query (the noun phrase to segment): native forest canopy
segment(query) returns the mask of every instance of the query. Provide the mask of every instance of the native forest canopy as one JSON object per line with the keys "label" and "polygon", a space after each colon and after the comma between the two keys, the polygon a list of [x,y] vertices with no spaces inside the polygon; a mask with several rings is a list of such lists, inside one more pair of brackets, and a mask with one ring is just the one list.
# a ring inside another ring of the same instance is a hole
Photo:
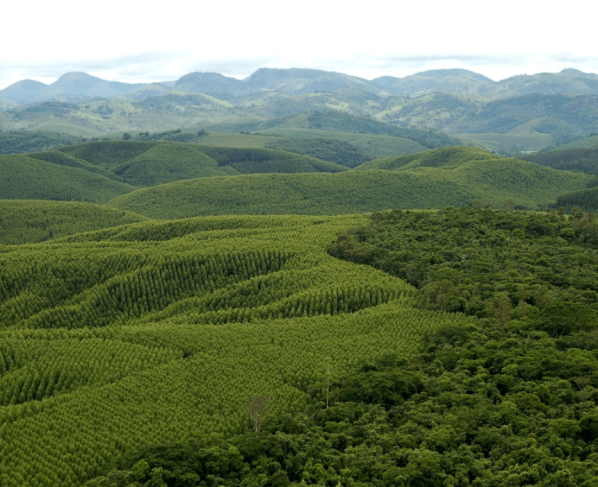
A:
{"label": "native forest canopy", "polygon": [[261,69],[242,81],[215,73],[190,73],[177,80],[138,85],[104,80],[82,73],[68,73],[49,85],[26,79],[0,91],[0,487],[276,487],[597,486],[598,470],[598,75],[573,70],[495,81],[467,70],[436,70],[400,78],[363,79],[328,71]]}

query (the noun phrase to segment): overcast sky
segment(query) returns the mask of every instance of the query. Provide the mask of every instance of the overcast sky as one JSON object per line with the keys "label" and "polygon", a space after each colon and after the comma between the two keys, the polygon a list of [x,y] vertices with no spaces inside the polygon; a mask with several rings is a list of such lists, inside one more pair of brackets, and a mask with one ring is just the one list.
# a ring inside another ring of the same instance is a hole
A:
{"label": "overcast sky", "polygon": [[526,0],[494,2],[433,0],[427,2],[370,0],[352,5],[347,1],[305,0],[290,2],[263,0],[148,2],[121,0],[105,0],[97,2],[31,0],[27,2],[1,2],[0,11],[0,89],[25,78],[51,83],[66,72],[81,71],[106,79],[133,82],[173,80],[193,71],[211,71],[242,78],[261,67],[287,68],[298,67],[338,71],[370,79],[384,75],[401,77],[428,69],[463,68],[475,71],[497,80],[518,74],[559,71],[568,67],[598,73],[594,18],[591,1],[570,0],[556,8],[545,2]]}

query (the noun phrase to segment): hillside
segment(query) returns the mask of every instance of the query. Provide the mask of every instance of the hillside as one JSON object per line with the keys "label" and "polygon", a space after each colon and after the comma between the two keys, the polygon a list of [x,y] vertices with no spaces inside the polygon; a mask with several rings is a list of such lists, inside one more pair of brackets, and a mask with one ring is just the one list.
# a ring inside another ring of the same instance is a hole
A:
{"label": "hillside", "polygon": [[48,132],[6,132],[0,131],[0,154],[9,154],[41,151],[72,144],[82,142],[82,138],[67,134]]}
{"label": "hillside", "polygon": [[559,195],[554,206],[556,208],[563,208],[571,209],[576,207],[588,211],[594,211],[598,210],[598,188],[594,187],[594,188],[580,190]]}
{"label": "hillside", "polygon": [[375,170],[351,171],[335,174],[269,174],[190,180],[139,190],[110,201],[107,205],[141,214],[151,218],[180,218],[204,215],[245,214],[301,214],[326,215],[369,212],[393,208],[437,208],[447,206],[463,206],[477,201],[499,207],[510,201],[522,207],[532,208],[553,204],[555,194],[581,189],[595,179],[591,176],[557,171],[519,160],[490,158],[489,160],[467,160],[458,165],[445,168],[419,167],[402,171],[387,171]]}
{"label": "hillside", "polygon": [[[111,174],[123,181],[136,186],[152,186],[180,180],[207,177],[269,172],[276,173],[331,172],[345,171],[344,167],[312,157],[274,150],[249,148],[245,149],[220,147],[161,141],[113,141],[90,142],[82,145],[65,147],[60,150],[68,155]],[[50,158],[42,155],[46,160]]]}
{"label": "hillside", "polygon": [[260,132],[275,129],[303,129],[320,130],[332,132],[342,132],[379,135],[390,135],[410,139],[428,148],[434,148],[446,145],[460,145],[459,141],[444,134],[428,130],[408,129],[366,118],[359,117],[338,111],[315,111],[296,115],[292,115],[264,121],[230,124],[207,125],[203,127],[209,132]]}
{"label": "hillside", "polygon": [[325,172],[333,173],[347,171],[346,167],[309,156],[297,155],[286,151],[263,149],[249,149],[210,147],[201,145],[200,150],[217,162],[219,167],[230,168],[241,174],[272,173],[302,173]]}
{"label": "hillside", "polygon": [[144,221],[144,217],[120,210],[116,210],[102,206],[83,203],[30,200],[0,200],[0,245],[12,245],[28,243],[36,243],[79,233]]}
{"label": "hillside", "polygon": [[28,157],[24,155],[0,155],[0,173],[4,176],[0,182],[0,199],[28,199],[74,201],[102,203],[134,189],[131,185],[109,179],[107,177],[78,168],[60,165]]}
{"label": "hillside", "polygon": [[598,175],[598,147],[585,149],[579,148],[563,149],[523,156],[522,159],[551,168],[576,172],[580,172],[589,174]]}
{"label": "hillside", "polygon": [[[104,471],[117,457],[145,445],[219,433],[226,435],[246,429],[245,405],[248,398],[267,395],[269,413],[299,411],[311,400],[302,389],[329,364],[336,370],[389,352],[409,356],[421,342],[424,333],[445,323],[467,323],[466,318],[429,313],[412,307],[412,288],[400,280],[373,269],[344,262],[327,255],[326,247],[336,234],[362,222],[363,217],[223,217],[160,223],[146,222],[71,238],[72,242],[3,247],[0,253],[0,352],[1,356],[0,441],[0,481],[3,487],[31,486],[31,478],[40,486],[78,486]],[[36,451],[34,463],[26,452]]]}
{"label": "hillside", "polygon": [[[563,476],[574,485],[591,484],[598,469],[593,455],[598,411],[592,399],[598,381],[595,271],[598,267],[598,231],[588,215],[568,216],[551,213],[449,208],[431,212],[396,211],[367,216],[231,216],[133,223],[38,244],[0,246],[0,482],[3,487],[128,486],[133,478],[152,486],[159,477],[170,487],[205,479],[208,486],[262,483],[348,485],[358,480],[390,487],[406,479],[413,485],[450,485],[456,477],[472,484],[479,479],[498,486],[505,477],[534,479],[555,486]],[[573,442],[585,461],[562,452]]]}
{"label": "hillside", "polygon": [[580,149],[587,149],[592,148],[598,146],[598,135],[592,135],[588,137],[581,138],[567,144],[562,145],[557,148],[553,149],[554,150]]}
{"label": "hillside", "polygon": [[370,170],[374,169],[391,170],[405,170],[414,169],[418,167],[431,167],[454,168],[471,161],[483,161],[502,160],[503,158],[499,156],[480,149],[469,147],[450,147],[412,154],[407,156],[384,158],[372,161],[359,166],[356,170]]}

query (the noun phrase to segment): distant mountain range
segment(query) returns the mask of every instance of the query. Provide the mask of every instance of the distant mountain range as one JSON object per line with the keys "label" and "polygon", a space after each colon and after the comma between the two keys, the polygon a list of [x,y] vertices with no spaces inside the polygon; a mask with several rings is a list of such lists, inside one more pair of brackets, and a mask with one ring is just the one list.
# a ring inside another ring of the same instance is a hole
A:
{"label": "distant mountain range", "polygon": [[571,69],[564,70],[559,73],[545,73],[533,75],[519,75],[496,82],[475,72],[459,69],[430,70],[401,78],[389,76],[368,80],[341,73],[310,69],[279,69],[261,68],[245,79],[241,80],[216,73],[190,73],[173,82],[141,83],[136,84],[105,80],[83,73],[67,73],[50,85],[31,80],[22,80],[0,91],[0,100],[21,105],[46,101],[59,101],[78,102],[95,98],[112,98],[122,96],[138,99],[162,95],[171,92],[199,93],[223,96],[245,95],[250,93],[268,91],[291,95],[325,92],[339,92],[349,89],[356,89],[382,97],[395,96],[411,97],[435,93],[474,95],[492,98],[505,98],[532,94],[553,95],[598,95],[598,75]]}
{"label": "distant mountain range", "polygon": [[569,142],[598,132],[598,75],[569,69],[556,73],[516,76],[497,82],[471,71],[460,69],[432,70],[401,78],[386,76],[369,80],[340,73],[309,69],[279,69],[261,68],[245,79],[241,80],[216,73],[190,73],[177,80],[137,84],[108,81],[83,73],[67,73],[50,85],[30,80],[22,80],[0,91],[0,130],[56,132],[91,138],[113,133],[159,132],[172,129],[209,127],[218,131],[263,131],[266,126],[260,122],[310,112],[336,111],[405,128],[431,129],[462,137],[468,143],[505,154],[534,151]]}

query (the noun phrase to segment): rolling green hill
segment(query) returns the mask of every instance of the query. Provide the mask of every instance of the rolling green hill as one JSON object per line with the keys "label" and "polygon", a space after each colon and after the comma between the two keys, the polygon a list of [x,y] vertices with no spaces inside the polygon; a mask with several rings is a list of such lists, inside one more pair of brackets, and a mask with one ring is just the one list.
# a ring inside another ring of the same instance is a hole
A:
{"label": "rolling green hill", "polygon": [[135,189],[130,185],[109,179],[107,177],[78,168],[55,164],[21,155],[0,155],[0,172],[2,176],[0,183],[0,199],[29,199],[75,201],[101,203]]}
{"label": "rolling green hill", "polygon": [[280,137],[268,143],[267,147],[276,148],[309,155],[327,160],[349,167],[353,167],[370,160],[393,155],[400,155],[427,150],[427,147],[411,139],[388,135],[361,134],[307,129],[271,129],[261,133],[268,135],[274,135]]}
{"label": "rolling green hill", "polygon": [[120,210],[116,210],[103,206],[84,203],[30,200],[0,200],[0,244],[6,245],[42,242],[78,233],[113,227],[146,220],[144,217]]}
{"label": "rolling green hill", "polygon": [[244,149],[201,146],[201,150],[208,156],[217,161],[219,167],[224,167],[233,169],[240,174],[271,173],[294,173],[327,172],[333,173],[347,171],[346,167],[313,157],[294,154],[286,151],[262,149]]}
{"label": "rolling green hill", "polygon": [[60,486],[75,487],[98,475],[121,456],[147,444],[170,442],[217,433],[227,436],[246,429],[245,404],[250,397],[267,396],[269,414],[301,411],[310,400],[303,388],[326,370],[341,370],[388,352],[410,357],[427,332],[445,324],[468,324],[469,318],[413,308],[413,287],[398,279],[371,268],[341,261],[326,254],[326,247],[338,233],[363,222],[363,217],[285,217],[223,217],[160,223],[149,222],[76,236],[65,241],[0,248],[0,351],[0,482],[3,487]]}
{"label": "rolling green hill", "polygon": [[[448,208],[440,212],[391,212],[371,216],[230,216],[132,223],[31,245],[0,245],[0,484],[4,487],[78,487],[116,467],[132,468],[129,460],[142,450],[152,467],[137,463],[130,475],[115,473],[88,486],[129,484],[132,478],[177,480],[183,485],[199,478],[188,474],[193,466],[214,487],[233,477],[276,485],[327,479],[327,485],[351,485],[358,477],[390,487],[407,478],[412,485],[450,485],[456,469],[465,480],[483,477],[493,485],[524,472],[526,478],[547,478],[545,485],[557,485],[561,475],[581,486],[595,480],[594,434],[598,409],[591,399],[598,384],[596,314],[597,227],[586,214],[573,218],[552,214]],[[453,171],[486,161],[470,161],[451,169],[421,167],[408,171],[376,171],[384,175]],[[266,419],[258,434],[250,405],[261,401]],[[588,460],[581,462],[563,453],[571,438]],[[182,441],[191,446],[190,457],[178,447]],[[328,468],[320,470],[311,459],[316,456]],[[155,465],[165,453],[168,469]],[[413,280],[417,288],[391,273]],[[352,171],[329,176],[369,173]]]}
{"label": "rolling green hill", "polygon": [[[583,188],[596,178],[586,175],[557,171],[514,159],[500,159],[488,154],[488,159],[473,160],[469,157],[462,157],[460,163],[445,167],[415,167],[399,171],[366,170],[345,172],[336,174],[272,174],[189,180],[136,191],[110,201],[109,206],[127,210],[153,218],[182,218],[191,216],[235,214],[300,214],[327,215],[377,211],[390,208],[434,208],[467,205],[477,200],[498,207],[511,200],[516,205],[532,208],[553,203],[554,195]],[[477,149],[465,149],[480,156]]]}
{"label": "rolling green hill", "polygon": [[389,156],[406,154],[423,151],[428,148],[413,140],[391,135],[358,134],[356,133],[297,128],[274,128],[257,133],[211,133],[199,141],[199,145],[218,146],[236,148],[270,148],[310,156],[351,168],[371,160]]}
{"label": "rolling green hill", "polygon": [[449,145],[460,145],[460,141],[443,133],[427,130],[404,128],[363,117],[359,117],[338,111],[331,110],[323,112],[315,111],[272,119],[263,121],[231,124],[215,124],[203,126],[209,132],[261,132],[276,129],[306,129],[327,131],[379,135],[390,135],[410,139],[428,148],[434,148]]}
{"label": "rolling green hill", "polygon": [[60,149],[67,154],[111,173],[123,181],[136,186],[151,186],[186,179],[268,172],[292,173],[305,172],[337,172],[347,170],[344,167],[315,158],[276,150],[250,148],[244,149],[219,147],[162,141],[113,141],[92,142]]}
{"label": "rolling green hill", "polygon": [[117,176],[112,172],[99,166],[93,164],[83,159],[78,158],[68,153],[62,152],[58,150],[51,150],[53,151],[48,151],[26,154],[27,157],[44,161],[63,166],[73,167],[102,175],[110,179],[118,180],[122,182],[121,178]]}
{"label": "rolling green hill", "polygon": [[472,161],[481,161],[502,160],[503,158],[499,156],[480,149],[469,147],[449,147],[429,151],[421,152],[405,156],[384,158],[372,161],[359,166],[356,170],[370,170],[374,169],[391,170],[404,170],[413,169],[419,167],[436,167],[453,168]]}

